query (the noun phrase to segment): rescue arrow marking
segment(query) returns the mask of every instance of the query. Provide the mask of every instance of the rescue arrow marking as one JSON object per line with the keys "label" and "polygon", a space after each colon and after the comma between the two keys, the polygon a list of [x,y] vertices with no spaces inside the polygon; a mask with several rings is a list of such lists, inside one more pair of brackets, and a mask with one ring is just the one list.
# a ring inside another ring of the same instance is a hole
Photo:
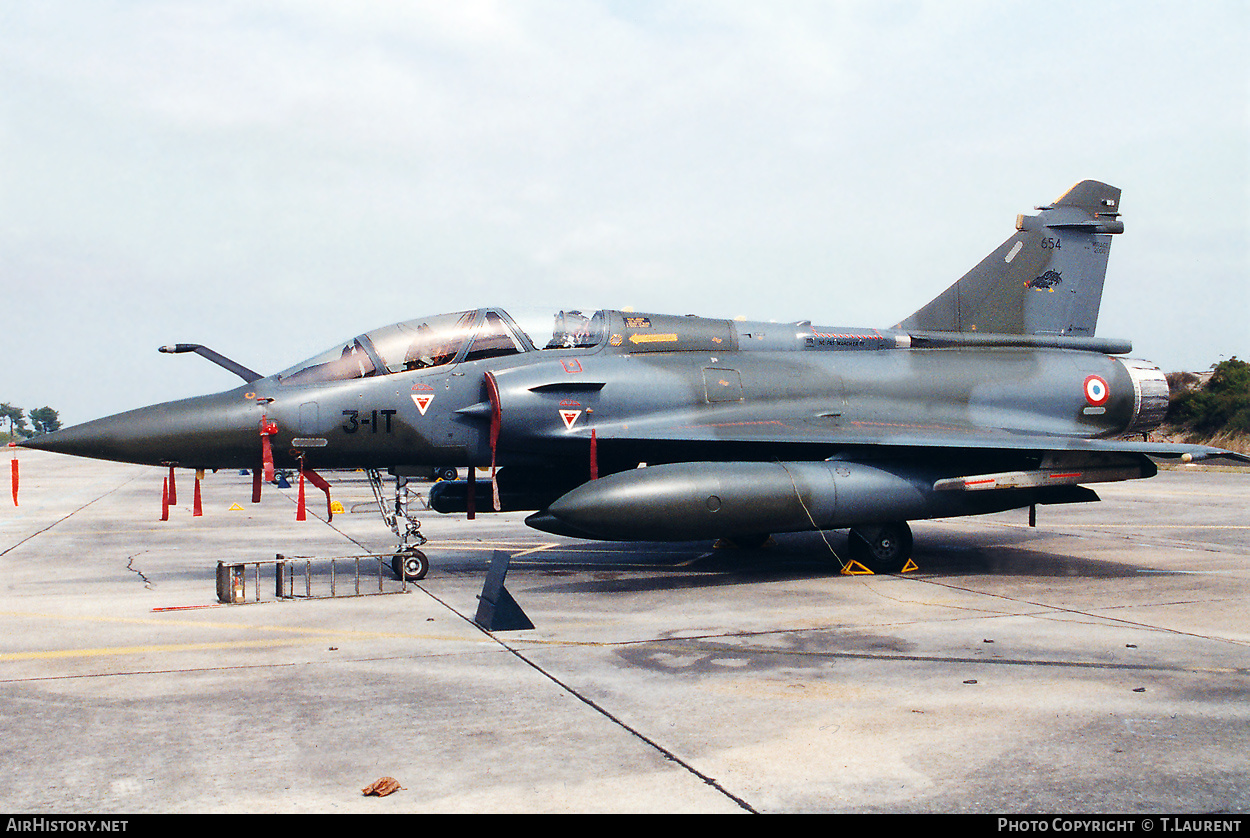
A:
{"label": "rescue arrow marking", "polygon": [[677,342],[678,336],[672,333],[664,334],[633,334],[627,339],[632,343],[636,344],[647,343],[658,343]]}
{"label": "rescue arrow marking", "polygon": [[434,397],[433,387],[423,382],[418,382],[412,386],[411,398],[422,416],[424,416]]}

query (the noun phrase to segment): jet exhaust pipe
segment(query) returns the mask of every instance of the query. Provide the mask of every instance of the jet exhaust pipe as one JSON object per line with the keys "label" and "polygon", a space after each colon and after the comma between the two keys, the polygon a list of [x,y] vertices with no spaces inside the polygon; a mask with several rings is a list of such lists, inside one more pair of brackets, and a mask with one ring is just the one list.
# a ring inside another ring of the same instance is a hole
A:
{"label": "jet exhaust pipe", "polygon": [[1097,500],[1093,493],[1077,485],[979,493],[936,491],[933,484],[944,475],[936,471],[898,465],[828,461],[779,463],[753,462],[667,464],[618,473],[581,485],[525,521],[532,527],[557,534],[606,540],[687,541],[781,532],[843,528],[910,520],[996,512],[1041,503]]}

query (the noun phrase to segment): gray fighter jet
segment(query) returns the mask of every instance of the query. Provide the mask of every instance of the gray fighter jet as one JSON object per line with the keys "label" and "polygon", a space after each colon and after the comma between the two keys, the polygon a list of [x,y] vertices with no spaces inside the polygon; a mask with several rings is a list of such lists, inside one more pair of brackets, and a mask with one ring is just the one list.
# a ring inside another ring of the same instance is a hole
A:
{"label": "gray fighter jet", "polygon": [[[261,475],[298,468],[322,485],[314,469],[367,469],[385,518],[400,539],[393,559],[396,573],[419,579],[428,570],[417,518],[407,510],[407,480],[430,468],[469,468],[467,480],[437,482],[428,495],[431,508],[444,513],[533,510],[526,523],[544,531],[588,539],[681,541],[725,538],[751,546],[778,532],[849,528],[851,557],[877,572],[899,571],[912,553],[908,521],[1098,500],[1087,484],[1153,476],[1156,458],[1248,457],[1208,447],[1144,441],[1165,416],[1169,388],[1161,370],[1128,356],[1130,342],[1094,336],[1112,235],[1122,232],[1119,188],[1084,180],[1036,215],[1020,215],[1013,235],[939,297],[888,329],[716,319],[610,310],[521,311],[485,308],[409,320],[361,334],[280,373],[265,377],[198,345],[163,346],[162,351],[197,351],[240,376],[246,384],[223,393],[145,407],[32,439],[26,446],[110,460],[194,469],[253,468],[258,501]],[[383,470],[395,477],[395,502],[384,499]],[[490,467],[490,479],[476,480],[475,468]]]}

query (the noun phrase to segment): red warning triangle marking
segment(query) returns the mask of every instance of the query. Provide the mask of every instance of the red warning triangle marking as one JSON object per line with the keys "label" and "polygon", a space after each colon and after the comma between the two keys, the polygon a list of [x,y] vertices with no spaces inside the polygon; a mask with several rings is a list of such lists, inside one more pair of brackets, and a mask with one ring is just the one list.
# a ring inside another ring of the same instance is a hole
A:
{"label": "red warning triangle marking", "polygon": [[411,397],[418,409],[421,415],[424,416],[434,397],[433,395],[420,395],[413,393]]}
{"label": "red warning triangle marking", "polygon": [[571,429],[583,411],[579,410],[560,410],[559,413],[565,424],[567,429]]}

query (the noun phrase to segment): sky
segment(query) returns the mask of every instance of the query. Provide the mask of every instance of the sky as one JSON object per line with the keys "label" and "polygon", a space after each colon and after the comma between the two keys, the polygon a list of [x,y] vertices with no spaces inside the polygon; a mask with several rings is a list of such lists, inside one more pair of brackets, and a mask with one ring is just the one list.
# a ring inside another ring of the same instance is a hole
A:
{"label": "sky", "polygon": [[607,308],[886,328],[923,306],[1012,233],[1015,219],[1088,177],[1121,187],[1125,233],[1113,241],[1098,334],[1134,340],[1134,354],[1169,370],[1203,370],[1227,356],[1250,357],[1250,8],[1244,2],[897,2],[668,0],[360,0],[45,0],[0,7],[0,331],[7,351],[0,367],[0,402],[56,408],[67,425],[147,404],[233,388],[240,380],[197,356],[158,354],[164,343],[202,343],[264,374],[279,370],[351,336],[398,320],[487,305]]}

